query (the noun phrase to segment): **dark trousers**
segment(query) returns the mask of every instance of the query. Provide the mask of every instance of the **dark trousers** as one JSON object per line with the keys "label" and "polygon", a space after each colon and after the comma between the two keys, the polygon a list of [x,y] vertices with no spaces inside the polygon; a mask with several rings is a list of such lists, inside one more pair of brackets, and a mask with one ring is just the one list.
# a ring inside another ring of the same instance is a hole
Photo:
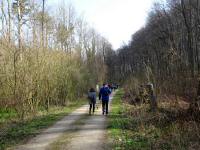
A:
{"label": "dark trousers", "polygon": [[105,111],[107,115],[108,113],[108,101],[106,101],[102,100],[102,112],[104,115]]}
{"label": "dark trousers", "polygon": [[91,102],[93,103],[90,103],[89,112],[91,115],[91,111],[93,108],[93,114],[95,111],[95,102]]}

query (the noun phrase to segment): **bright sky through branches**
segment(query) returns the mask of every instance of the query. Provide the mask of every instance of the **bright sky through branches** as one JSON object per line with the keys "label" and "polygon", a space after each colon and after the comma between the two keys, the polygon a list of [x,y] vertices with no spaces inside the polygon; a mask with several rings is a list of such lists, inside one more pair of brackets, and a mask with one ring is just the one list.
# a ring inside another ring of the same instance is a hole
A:
{"label": "bright sky through branches", "polygon": [[[83,14],[84,17],[89,24],[109,40],[115,49],[119,48],[124,42],[127,43],[130,39],[132,34],[142,27],[145,23],[147,15],[150,10],[152,5],[155,0],[71,0],[69,1],[73,4],[78,14]],[[51,2],[51,5],[58,4],[60,4],[63,0],[51,0],[47,3]],[[68,4],[69,0],[64,0]]]}

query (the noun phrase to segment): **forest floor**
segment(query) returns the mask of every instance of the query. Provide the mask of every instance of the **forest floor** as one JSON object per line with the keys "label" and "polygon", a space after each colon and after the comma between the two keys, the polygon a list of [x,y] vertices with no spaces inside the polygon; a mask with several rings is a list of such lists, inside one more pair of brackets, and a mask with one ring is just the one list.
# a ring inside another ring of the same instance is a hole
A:
{"label": "forest floor", "polygon": [[181,101],[177,103],[173,103],[168,100],[164,101],[159,100],[158,106],[158,110],[155,112],[151,112],[149,109],[149,104],[144,104],[132,105],[124,99],[124,91],[120,90],[115,96],[112,103],[112,111],[109,117],[109,124],[108,128],[109,132],[109,136],[111,136],[113,143],[112,148],[116,150],[175,150],[195,150],[200,149],[200,122],[195,118],[194,118],[187,113],[186,106],[185,102]]}
{"label": "forest floor", "polygon": [[[45,150],[43,149],[52,150],[63,150],[67,149],[74,150],[84,149],[91,150],[100,150],[109,149],[109,143],[107,139],[107,116],[103,116],[101,113],[101,109],[100,105],[96,112],[92,115],[88,115],[88,105],[83,105],[83,106],[79,108],[53,125],[53,126],[46,129],[40,134],[30,140],[25,144],[23,145],[19,145],[9,149],[16,150]],[[112,98],[114,96],[111,96],[111,100]]]}

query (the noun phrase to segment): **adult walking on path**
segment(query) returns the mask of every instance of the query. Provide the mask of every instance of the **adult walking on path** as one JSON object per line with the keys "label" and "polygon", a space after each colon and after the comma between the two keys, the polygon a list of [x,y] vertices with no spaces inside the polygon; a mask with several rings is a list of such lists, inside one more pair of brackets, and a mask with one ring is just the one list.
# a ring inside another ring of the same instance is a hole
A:
{"label": "adult walking on path", "polygon": [[91,88],[88,93],[89,105],[89,113],[90,115],[92,110],[94,115],[95,110],[96,100],[96,93],[94,88]]}
{"label": "adult walking on path", "polygon": [[108,85],[104,83],[102,88],[100,89],[99,96],[99,100],[102,100],[102,113],[104,116],[105,112],[107,116],[108,112],[109,96],[111,94],[111,90],[109,89]]}

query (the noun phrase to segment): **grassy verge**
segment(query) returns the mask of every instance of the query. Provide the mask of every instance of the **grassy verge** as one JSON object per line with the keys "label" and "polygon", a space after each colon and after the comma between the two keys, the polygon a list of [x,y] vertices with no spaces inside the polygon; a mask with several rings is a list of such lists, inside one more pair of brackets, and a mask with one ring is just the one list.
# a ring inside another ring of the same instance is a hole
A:
{"label": "grassy verge", "polygon": [[28,138],[29,139],[35,136],[41,132],[41,130],[46,128],[52,125],[57,121],[61,119],[66,115],[85,103],[86,103],[86,100],[81,100],[70,104],[69,106],[65,107],[56,107],[50,109],[49,113],[43,113],[43,115],[36,117],[30,120],[28,120],[24,122],[19,122],[11,125],[0,132],[0,149],[5,149],[11,146],[13,146],[17,144],[26,142]]}
{"label": "grassy verge", "polygon": [[122,147],[126,148],[122,145],[125,144],[122,142],[124,142],[122,138],[123,138],[124,132],[126,130],[123,130],[125,126],[126,123],[128,122],[126,117],[124,116],[123,112],[124,106],[123,108],[122,102],[123,90],[119,90],[115,95],[112,101],[112,110],[109,116],[109,126],[108,124],[109,133],[111,137],[113,140],[113,148],[116,149],[121,149]]}
{"label": "grassy verge", "polygon": [[122,102],[121,98],[124,91],[120,90],[116,95],[113,101],[112,106],[112,113],[109,117],[109,134],[113,140],[113,149],[118,150],[172,150],[176,149],[177,150],[200,149],[200,124],[192,120],[187,121],[182,118],[174,118],[173,112],[169,113],[171,108],[167,108],[166,105],[162,108],[160,108],[158,112],[154,113],[148,111],[149,106],[147,105],[133,106]]}
{"label": "grassy verge", "polygon": [[10,109],[0,108],[0,126],[1,128],[1,124],[5,123],[6,121],[12,119],[10,118],[15,118],[17,116],[15,111],[12,109]]}

